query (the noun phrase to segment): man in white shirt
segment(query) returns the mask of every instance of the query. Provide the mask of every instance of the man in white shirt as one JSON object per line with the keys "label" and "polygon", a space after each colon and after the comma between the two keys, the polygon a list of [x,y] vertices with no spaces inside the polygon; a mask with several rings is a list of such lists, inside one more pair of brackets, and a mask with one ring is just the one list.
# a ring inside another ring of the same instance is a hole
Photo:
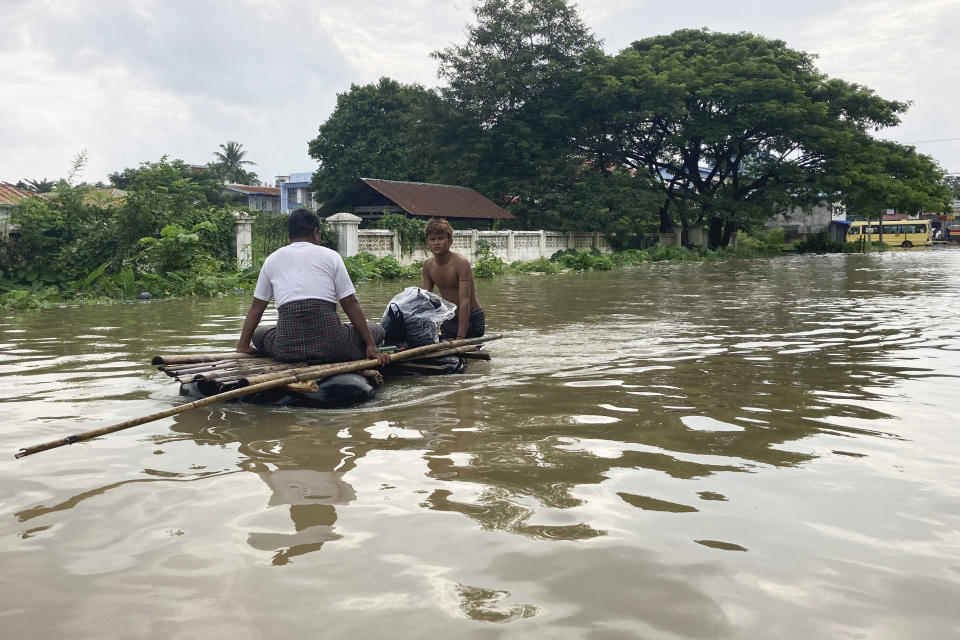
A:
{"label": "man in white shirt", "polygon": [[[254,299],[245,319],[236,351],[246,353],[261,353],[285,361],[330,362],[376,359],[381,366],[389,364],[390,356],[380,352],[376,346],[384,340],[384,330],[380,324],[368,323],[355,296],[355,291],[340,254],[320,245],[319,218],[311,211],[301,208],[292,212],[288,221],[289,244],[269,255],[262,266],[254,294]],[[279,314],[278,325],[258,327],[263,313],[272,297]],[[352,324],[342,324],[335,310],[338,301]]]}

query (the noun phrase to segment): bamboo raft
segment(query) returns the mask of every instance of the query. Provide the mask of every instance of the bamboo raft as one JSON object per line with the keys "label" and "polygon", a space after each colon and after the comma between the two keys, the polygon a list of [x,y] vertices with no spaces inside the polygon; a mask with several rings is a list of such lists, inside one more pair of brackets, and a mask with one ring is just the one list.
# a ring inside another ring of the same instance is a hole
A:
{"label": "bamboo raft", "polygon": [[[197,385],[196,391],[201,394],[198,383],[207,378],[212,390],[220,389],[220,393],[213,393],[159,412],[21,448],[15,455],[17,459],[64,446],[82,442],[210,405],[219,402],[245,400],[267,402],[272,398],[260,394],[282,388],[295,399],[298,395],[309,402],[312,386],[296,386],[319,381],[331,381],[342,374],[370,371],[378,364],[377,360],[371,359],[352,362],[302,366],[301,363],[263,362],[264,358],[252,354],[223,353],[219,354],[179,354],[154,357],[152,363],[178,381],[190,379],[187,385]],[[419,373],[453,373],[442,364],[430,362],[452,357],[460,362],[460,371],[468,358],[489,359],[489,354],[479,350],[482,343],[502,338],[502,333],[478,338],[460,339],[413,348],[393,354],[391,363],[383,373],[394,372],[402,362],[405,369],[419,368]],[[383,383],[378,371],[368,375],[378,386]],[[322,383],[318,382],[318,391]]]}
{"label": "bamboo raft", "polygon": [[[427,353],[405,358],[405,350],[393,354],[394,361],[381,371],[361,364],[368,361],[362,361],[322,365],[331,369],[330,375],[319,378],[292,382],[232,398],[234,402],[326,408],[353,405],[372,398],[387,378],[414,375],[445,375],[464,371],[470,359],[490,360],[490,356],[481,343],[445,348],[441,342]],[[172,354],[155,356],[151,363],[180,384],[180,394],[195,399],[204,398],[288,377],[317,367],[307,362],[282,362],[259,354],[229,353]]]}

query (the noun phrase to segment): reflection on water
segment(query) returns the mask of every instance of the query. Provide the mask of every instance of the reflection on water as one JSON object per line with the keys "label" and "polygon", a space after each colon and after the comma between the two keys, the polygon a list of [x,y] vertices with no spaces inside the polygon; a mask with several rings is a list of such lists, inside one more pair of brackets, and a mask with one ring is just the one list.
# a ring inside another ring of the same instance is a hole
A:
{"label": "reflection on water", "polygon": [[[953,324],[960,311],[960,250],[824,256],[688,265],[650,265],[618,272],[506,278],[478,285],[491,328],[510,337],[490,344],[493,362],[474,362],[466,375],[393,381],[374,402],[350,410],[314,411],[231,405],[194,411],[85,444],[0,464],[0,475],[8,489],[0,519],[0,557],[8,569],[0,584],[11,588],[29,571],[32,587],[4,590],[15,594],[2,606],[11,631],[37,631],[35,615],[51,599],[74,602],[39,624],[47,636],[69,628],[71,638],[101,635],[103,621],[86,612],[107,605],[149,637],[174,636],[187,624],[195,637],[299,637],[308,633],[418,636],[494,632],[553,637],[877,637],[944,636],[958,630],[953,605],[960,595],[960,521],[955,391],[960,365]],[[0,400],[6,411],[0,442],[6,450],[160,410],[180,401],[167,379],[146,364],[154,352],[231,349],[248,301],[226,298],[58,310],[0,318]],[[363,286],[360,300],[372,316],[400,284]]]}

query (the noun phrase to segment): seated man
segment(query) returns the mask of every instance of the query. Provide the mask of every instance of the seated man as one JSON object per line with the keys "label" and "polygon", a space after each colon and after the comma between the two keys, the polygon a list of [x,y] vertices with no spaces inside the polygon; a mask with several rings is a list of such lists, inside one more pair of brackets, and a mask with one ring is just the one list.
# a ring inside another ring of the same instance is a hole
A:
{"label": "seated man", "polygon": [[451,251],[453,229],[445,219],[433,218],[428,221],[425,231],[427,247],[432,256],[424,262],[422,270],[422,288],[431,292],[436,283],[441,297],[457,305],[456,317],[441,324],[441,336],[442,340],[481,337],[485,331],[485,317],[476,296],[474,280],[470,263],[464,256]]}
{"label": "seated man", "polygon": [[[253,301],[245,319],[236,351],[244,353],[258,352],[285,361],[333,362],[376,359],[381,366],[388,364],[391,358],[378,350],[377,345],[384,337],[384,331],[380,324],[368,323],[354,294],[355,290],[341,257],[337,252],[320,245],[320,220],[311,210],[301,208],[292,212],[288,221],[289,244],[270,254],[263,263],[255,289]],[[258,328],[262,315],[272,297],[280,315],[277,325]],[[342,324],[335,310],[338,300],[352,324]],[[250,347],[251,339],[256,348]]]}

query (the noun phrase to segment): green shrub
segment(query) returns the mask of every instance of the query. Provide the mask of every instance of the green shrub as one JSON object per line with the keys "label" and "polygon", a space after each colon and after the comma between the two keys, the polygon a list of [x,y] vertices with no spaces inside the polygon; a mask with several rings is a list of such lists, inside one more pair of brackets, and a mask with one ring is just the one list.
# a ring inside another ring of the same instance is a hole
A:
{"label": "green shrub", "polygon": [[761,230],[750,233],[741,230],[737,234],[737,249],[754,250],[764,251],[773,248],[782,248],[785,243],[785,231],[779,228],[766,231]]}
{"label": "green shrub", "polygon": [[634,266],[650,260],[650,256],[645,250],[633,249],[629,249],[624,251],[618,252],[611,254],[611,258],[616,266],[624,267],[627,266]]}
{"label": "green shrub", "polygon": [[700,254],[693,251],[685,247],[669,245],[661,245],[657,244],[646,250],[649,256],[652,261],[689,261],[701,258]]}
{"label": "green shrub", "polygon": [[484,257],[477,260],[473,266],[473,272],[475,277],[481,278],[485,278],[503,274],[506,270],[506,264],[500,257]]}
{"label": "green shrub", "polygon": [[379,279],[396,279],[409,277],[413,278],[420,277],[422,262],[418,262],[408,267],[403,267],[392,255],[379,258],[368,252],[362,252],[354,256],[344,258],[344,263],[351,278],[355,282]]}
{"label": "green shrub", "polygon": [[426,221],[414,219],[398,213],[389,213],[385,212],[377,223],[377,228],[392,230],[398,233],[402,253],[411,254],[417,248],[423,245],[425,241],[424,231],[426,226]]}
{"label": "green shrub", "polygon": [[842,244],[838,243],[831,238],[827,230],[822,230],[820,233],[809,235],[799,241],[795,244],[795,248],[798,253],[836,253],[843,252],[844,248]]}
{"label": "green shrub", "polygon": [[607,270],[612,270],[615,265],[614,260],[608,255],[597,255],[595,256],[591,256],[593,260],[591,267],[594,270],[602,271]]}
{"label": "green shrub", "polygon": [[559,273],[561,269],[560,265],[545,258],[540,258],[533,261],[515,261],[509,265],[509,271],[516,273],[532,273],[530,272],[553,274]]}
{"label": "green shrub", "polygon": [[17,311],[37,309],[42,307],[43,297],[27,290],[13,290],[0,295],[0,310],[7,311]]}

